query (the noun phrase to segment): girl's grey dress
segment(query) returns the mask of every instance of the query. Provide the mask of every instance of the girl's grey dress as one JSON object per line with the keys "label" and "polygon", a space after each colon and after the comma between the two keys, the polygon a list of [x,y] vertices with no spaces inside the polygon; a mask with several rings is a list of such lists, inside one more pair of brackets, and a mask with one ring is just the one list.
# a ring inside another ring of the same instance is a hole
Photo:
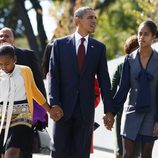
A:
{"label": "girl's grey dress", "polygon": [[149,136],[153,137],[153,133],[154,125],[158,120],[158,95],[157,91],[158,83],[158,53],[154,50],[149,60],[146,68],[144,69],[141,64],[138,50],[136,50],[125,58],[121,80],[120,87],[114,98],[115,113],[117,113],[126,100],[128,92],[129,92],[129,99],[128,104],[125,104],[123,108],[123,112],[121,124],[121,135],[122,135],[127,138],[135,141],[138,135]]}

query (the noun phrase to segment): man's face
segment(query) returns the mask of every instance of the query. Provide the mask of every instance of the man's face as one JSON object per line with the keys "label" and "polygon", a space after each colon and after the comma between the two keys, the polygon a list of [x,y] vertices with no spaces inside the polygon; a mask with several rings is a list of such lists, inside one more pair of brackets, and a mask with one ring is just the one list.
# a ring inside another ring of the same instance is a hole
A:
{"label": "man's face", "polygon": [[85,34],[89,34],[94,32],[96,27],[96,16],[94,11],[92,10],[87,10],[85,14],[80,18],[78,18],[77,22],[78,28],[78,30],[85,33]]}
{"label": "man's face", "polygon": [[4,29],[0,30],[0,43],[6,43],[6,42],[12,45],[14,45],[14,37],[12,32],[10,31],[12,30],[7,29]]}

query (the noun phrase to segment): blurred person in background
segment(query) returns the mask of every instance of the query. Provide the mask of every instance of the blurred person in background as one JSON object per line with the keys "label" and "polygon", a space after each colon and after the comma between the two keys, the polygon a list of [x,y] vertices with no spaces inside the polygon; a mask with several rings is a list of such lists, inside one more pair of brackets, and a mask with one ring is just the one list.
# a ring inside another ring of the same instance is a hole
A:
{"label": "blurred person in background", "polygon": [[[113,130],[114,134],[114,150],[115,158],[122,158],[123,153],[122,138],[120,134],[120,130],[121,122],[122,112],[123,108],[121,108],[121,109],[117,114],[115,117],[115,121]],[[125,41],[124,48],[124,52],[127,54],[129,54],[135,50],[138,49],[139,46],[138,41],[137,35],[133,35],[131,36]],[[123,63],[122,63],[118,65],[117,69],[114,74],[113,76],[112,83],[112,92],[113,96],[114,96],[119,86],[121,76],[123,65]],[[137,146],[135,153],[135,157],[133,158],[138,158],[140,154],[140,148],[138,144],[138,148]]]}

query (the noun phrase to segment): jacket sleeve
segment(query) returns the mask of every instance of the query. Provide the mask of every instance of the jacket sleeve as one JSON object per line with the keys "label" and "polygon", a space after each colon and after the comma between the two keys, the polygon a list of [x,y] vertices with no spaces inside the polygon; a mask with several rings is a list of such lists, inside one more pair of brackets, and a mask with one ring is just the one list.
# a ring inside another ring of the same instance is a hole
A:
{"label": "jacket sleeve", "polygon": [[117,91],[118,87],[119,87],[120,79],[122,71],[123,63],[119,64],[121,65],[118,65],[116,70],[113,76],[112,81],[112,96],[114,96]]}
{"label": "jacket sleeve", "polygon": [[43,105],[46,101],[45,97],[43,95],[37,87],[35,82],[34,79],[33,74],[30,68],[28,68],[27,71],[29,78],[29,79],[31,83],[31,88],[30,86],[32,93],[32,97],[38,104]]}
{"label": "jacket sleeve", "polygon": [[60,96],[60,65],[59,67],[60,63],[60,54],[58,46],[58,44],[57,39],[52,45],[52,49],[50,58],[49,73],[48,81],[49,87],[48,91],[50,102],[50,104],[51,106],[56,105],[61,105]]}
{"label": "jacket sleeve", "polygon": [[31,52],[30,55],[30,57],[29,57],[31,61],[30,61],[31,63],[30,67],[32,71],[35,82],[38,88],[46,98],[46,92],[43,80],[42,71],[41,65],[38,63],[40,63],[38,58],[36,54],[33,52]]}
{"label": "jacket sleeve", "polygon": [[114,96],[113,100],[114,110],[115,108],[114,112],[115,110],[114,114],[117,114],[118,110],[119,112],[122,106],[123,106],[125,101],[126,101],[127,95],[130,88],[130,67],[128,59],[128,56],[126,56],[123,66],[123,68],[121,76],[119,88],[117,92]]}
{"label": "jacket sleeve", "polygon": [[111,85],[108,69],[106,55],[106,50],[105,45],[101,45],[100,51],[101,51],[99,63],[98,67],[97,76],[99,84],[100,90],[101,88],[101,93],[102,99],[104,106],[104,113],[109,112],[113,112],[112,98]]}
{"label": "jacket sleeve", "polygon": [[[158,122],[158,100],[156,99],[157,108],[156,109],[155,118],[155,122]],[[158,98],[158,84],[156,87],[156,98]]]}

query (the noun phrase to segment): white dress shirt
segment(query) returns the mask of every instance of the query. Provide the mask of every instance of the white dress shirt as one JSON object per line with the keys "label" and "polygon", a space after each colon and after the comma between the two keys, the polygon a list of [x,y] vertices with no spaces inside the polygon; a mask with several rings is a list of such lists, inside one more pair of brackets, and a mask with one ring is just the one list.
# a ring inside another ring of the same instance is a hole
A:
{"label": "white dress shirt", "polygon": [[84,44],[85,48],[85,53],[87,53],[88,39],[89,35],[88,35],[84,37],[82,37],[76,30],[75,34],[75,38],[76,50],[76,56],[78,53],[78,49],[81,42],[81,38],[85,38]]}

